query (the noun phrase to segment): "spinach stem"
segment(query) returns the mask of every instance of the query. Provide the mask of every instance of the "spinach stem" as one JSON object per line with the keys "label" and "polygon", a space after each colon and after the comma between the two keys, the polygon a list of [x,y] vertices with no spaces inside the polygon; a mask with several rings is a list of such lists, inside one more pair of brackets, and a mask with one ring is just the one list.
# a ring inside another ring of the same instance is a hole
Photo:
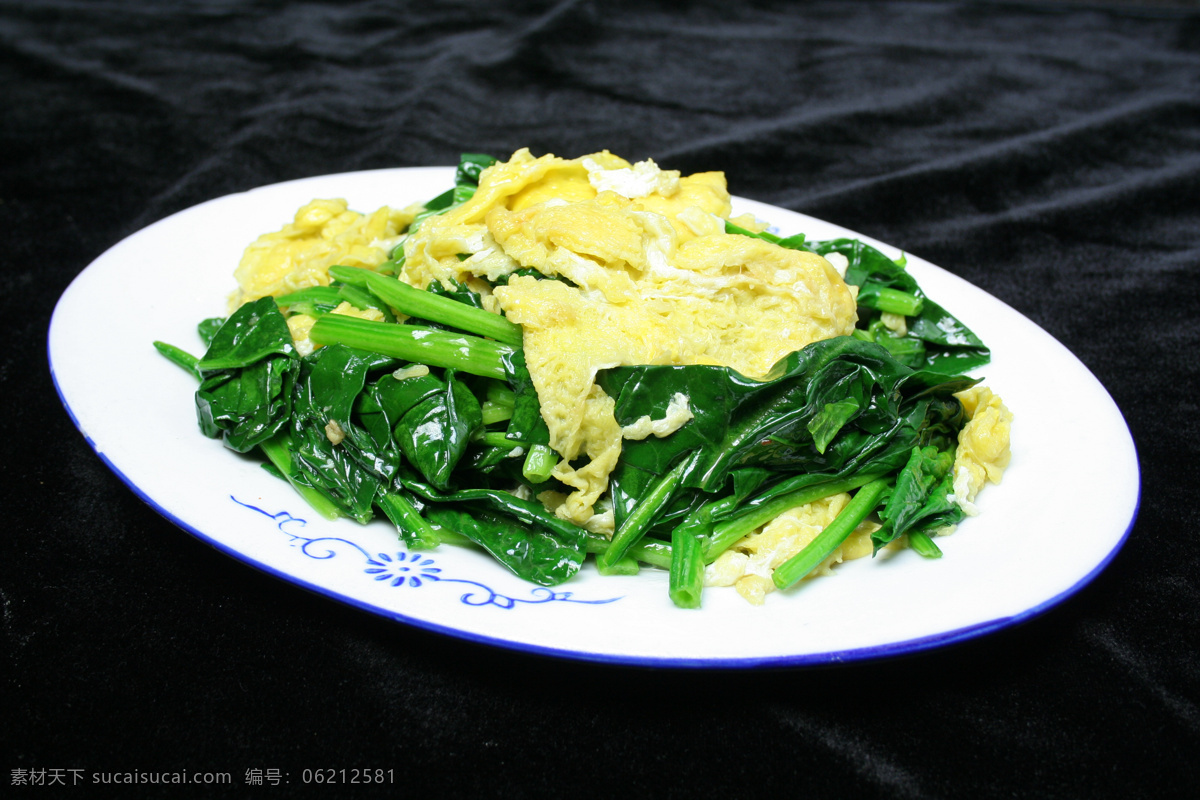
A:
{"label": "spinach stem", "polygon": [[174,363],[191,373],[193,377],[199,377],[198,365],[200,360],[199,358],[175,346],[159,341],[154,341],[153,344],[157,351]]}
{"label": "spinach stem", "polygon": [[489,446],[503,448],[511,450],[527,446],[522,441],[508,438],[506,432],[502,431],[485,431],[476,436],[477,440]]}
{"label": "spinach stem", "polygon": [[328,273],[331,280],[335,280],[342,284],[356,287],[364,291],[368,290],[367,274],[376,272],[375,270],[358,267],[354,267],[343,265],[333,265],[328,268]]}
{"label": "spinach stem", "polygon": [[486,390],[486,400],[500,406],[505,406],[511,409],[515,406],[515,393],[513,389],[504,383],[496,381],[492,381],[488,383]]}
{"label": "spinach stem", "polygon": [[421,364],[456,369],[478,376],[505,379],[503,358],[514,351],[510,346],[471,335],[450,333],[418,326],[369,321],[337,314],[326,314],[315,322],[310,332],[310,337],[314,343],[325,345],[340,343],[358,349],[390,356]]}
{"label": "spinach stem", "polygon": [[886,479],[877,479],[863,486],[830,524],[799,552],[775,569],[772,578],[777,588],[786,589],[800,581],[829,556],[878,505],[889,484]]}
{"label": "spinach stem", "polygon": [[403,314],[428,320],[514,346],[520,346],[523,340],[521,327],[494,313],[469,306],[447,297],[420,290],[397,279],[382,276],[372,271],[346,267],[331,268],[330,274],[348,283],[359,277],[367,289],[381,300]]}
{"label": "spinach stem", "polygon": [[532,444],[529,449],[524,462],[522,472],[524,477],[532,483],[542,483],[548,479],[559,460],[558,454],[547,445],[539,444]]}
{"label": "spinach stem", "polygon": [[495,403],[490,400],[481,403],[482,419],[484,426],[511,419],[513,412],[513,407]]}
{"label": "spinach stem", "polygon": [[607,567],[598,567],[601,574],[606,576],[629,575],[637,575],[640,571],[640,565],[635,557],[632,554],[628,553],[612,565]]}
{"label": "spinach stem", "polygon": [[879,287],[876,295],[869,305],[881,311],[910,316],[915,316],[921,313],[923,305],[922,299],[910,293],[888,287]]}
{"label": "spinach stem", "polygon": [[691,460],[683,459],[669,472],[661,478],[652,490],[645,495],[635,509],[616,532],[605,551],[597,556],[597,563],[602,571],[609,568],[624,556],[630,547],[641,539],[657,514],[672,498],[678,486],[683,472]]}
{"label": "spinach stem", "polygon": [[[626,553],[626,557],[635,559],[640,562],[663,569],[669,569],[672,561],[672,546],[668,543],[656,540],[645,540],[629,547]],[[587,551],[591,554],[601,554],[606,550],[609,544],[609,540],[599,533],[585,531]],[[617,574],[622,574],[618,568]]]}
{"label": "spinach stem", "polygon": [[379,301],[368,292],[352,284],[344,284],[338,288],[339,298],[349,303],[360,310],[375,309],[382,313],[385,321],[395,323],[397,320],[389,308],[387,303]]}
{"label": "spinach stem", "polygon": [[736,516],[715,525],[705,550],[705,560],[710,563],[741,538],[787,511],[839,493],[849,491],[869,483],[880,476],[874,474],[866,474],[812,485],[781,495]]}
{"label": "spinach stem", "polygon": [[927,558],[940,558],[943,554],[940,548],[933,540],[930,536],[922,531],[910,530],[908,533],[908,540],[909,546],[921,556]]}
{"label": "spinach stem", "polygon": [[280,434],[260,443],[259,446],[270,461],[301,496],[307,502],[324,518],[332,520],[342,516],[342,512],[334,502],[322,492],[311,486],[300,483],[294,479],[295,472],[289,450],[287,434]]}
{"label": "spinach stem", "polygon": [[668,543],[656,541],[643,541],[628,547],[627,554],[644,563],[664,569],[669,569],[672,558],[671,547]]}
{"label": "spinach stem", "polygon": [[330,306],[337,306],[344,299],[335,287],[322,286],[304,288],[288,294],[277,296],[276,302],[282,309],[301,304],[309,303]]}
{"label": "spinach stem", "polygon": [[923,342],[919,339],[908,337],[898,337],[887,335],[881,335],[874,338],[875,342],[886,349],[896,359],[909,364],[915,359],[924,358],[926,348]]}
{"label": "spinach stem", "polygon": [[695,534],[691,526],[679,525],[672,532],[672,557],[669,576],[669,595],[675,605],[681,608],[697,608],[701,606],[704,572],[704,549],[701,538]]}
{"label": "spinach stem", "polygon": [[403,494],[392,492],[383,492],[376,502],[396,528],[406,546],[413,549],[435,549],[441,541],[439,535]]}

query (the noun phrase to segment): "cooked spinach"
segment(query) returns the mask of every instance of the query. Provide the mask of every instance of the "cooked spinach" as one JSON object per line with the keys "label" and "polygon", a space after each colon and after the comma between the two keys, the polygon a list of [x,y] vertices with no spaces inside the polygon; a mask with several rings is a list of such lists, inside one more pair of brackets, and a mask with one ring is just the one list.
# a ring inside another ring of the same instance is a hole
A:
{"label": "cooked spinach", "polygon": [[893,359],[883,347],[851,337],[839,337],[814,343],[780,361],[767,381],[750,381],[730,368],[703,366],[637,366],[607,370],[599,375],[599,385],[616,398],[617,421],[624,425],[645,414],[661,416],[673,392],[684,391],[695,405],[693,420],[667,439],[630,442],[623,449],[617,490],[623,519],[602,564],[617,560],[656,523],[656,517],[646,517],[644,509],[652,500],[663,504],[676,492],[690,488],[708,494],[721,493],[735,471],[751,467],[763,468],[776,475],[818,476],[831,481],[858,475],[894,474],[907,463],[912,449],[947,440],[962,424],[962,406],[952,395],[974,384],[973,379],[947,378],[935,372],[914,370]]}
{"label": "cooked spinach", "polygon": [[[903,535],[922,556],[941,555],[931,536],[963,519],[952,493],[955,439],[966,419],[955,394],[976,382],[963,373],[988,361],[989,351],[969,329],[926,296],[902,265],[860,241],[841,239],[824,242],[747,231],[730,224],[726,230],[819,254],[845,256],[847,281],[858,286],[859,327],[853,335],[816,342],[783,358],[763,381],[717,366],[625,366],[600,371],[596,382],[615,402],[615,416],[622,426],[645,416],[661,419],[677,394],[686,396],[693,418],[668,436],[626,442],[608,485],[616,532],[611,541],[560,518],[530,496],[547,489],[566,490],[552,475],[557,460],[525,360],[520,327],[483,309],[482,296],[465,285],[434,283],[424,292],[390,278],[404,265],[401,247],[376,269],[332,267],[330,285],[248,302],[228,317],[205,320],[198,329],[207,348],[202,358],[157,341],[159,351],[200,379],[195,399],[200,429],[238,452],[261,451],[272,473],[286,479],[323,514],[366,522],[383,514],[410,549],[437,547],[443,541],[478,545],[520,577],[548,587],[572,578],[590,551],[604,574],[635,573],[639,562],[670,568],[670,597],[683,608],[700,605],[704,567],[743,536],[788,509],[841,492],[856,492],[849,506],[810,546],[774,572],[780,588],[793,584],[828,556],[867,514],[876,513],[883,526],[872,536],[876,549]],[[460,164],[453,188],[427,203],[410,228],[471,198],[491,156],[466,155]],[[286,316],[301,313],[316,317],[310,336],[320,348],[302,357],[294,347]],[[379,323],[327,313],[343,301],[384,315]]]}

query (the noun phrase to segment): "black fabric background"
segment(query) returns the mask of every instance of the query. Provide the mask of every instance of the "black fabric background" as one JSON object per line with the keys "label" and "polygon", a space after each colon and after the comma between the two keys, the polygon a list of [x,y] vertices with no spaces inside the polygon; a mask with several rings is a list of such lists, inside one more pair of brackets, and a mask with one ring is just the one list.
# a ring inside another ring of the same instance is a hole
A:
{"label": "black fabric background", "polygon": [[[0,1],[0,388],[4,434],[0,439],[0,786],[20,769],[229,771],[235,780],[227,796],[296,796],[304,767],[394,769],[389,787],[306,787],[314,796],[603,797],[624,789],[666,797],[1191,797],[1200,742],[1200,569],[1196,481],[1200,260],[1200,14],[1189,4],[961,3],[697,4],[684,11],[659,2],[381,3]],[[99,462],[58,403],[46,364],[45,335],[56,297],[98,254],[149,223],[207,199],[291,178],[369,168],[452,163],[463,150],[507,155],[520,146],[570,157],[602,148],[684,171],[725,169],[733,192],[828,219],[932,260],[1009,303],[1061,340],[1101,379],[1125,414],[1138,446],[1143,478],[1141,513],[1123,551],[1091,585],[1046,614],[1013,630],[910,658],[823,669],[715,673],[632,669],[556,661],[475,646],[397,625],[307,593],[220,554],[162,520]],[[288,786],[247,786],[247,769],[287,772]],[[42,796],[48,788],[14,787],[11,796]],[[59,793],[89,796],[82,784]]]}

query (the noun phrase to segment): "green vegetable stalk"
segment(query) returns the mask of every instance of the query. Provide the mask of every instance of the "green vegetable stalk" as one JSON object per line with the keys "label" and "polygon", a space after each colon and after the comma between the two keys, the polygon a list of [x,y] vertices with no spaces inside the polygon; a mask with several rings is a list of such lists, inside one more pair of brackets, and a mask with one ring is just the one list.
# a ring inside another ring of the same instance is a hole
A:
{"label": "green vegetable stalk", "polygon": [[888,486],[888,481],[880,479],[871,482],[862,487],[837,517],[803,549],[774,570],[773,581],[778,589],[787,589],[801,580],[833,553],[865,518],[875,509]]}
{"label": "green vegetable stalk", "polygon": [[476,375],[501,379],[505,377],[503,358],[513,352],[513,347],[476,336],[449,333],[420,326],[392,324],[330,314],[319,318],[310,331],[310,337],[314,343],[324,345],[338,344],[431,366],[456,369]]}

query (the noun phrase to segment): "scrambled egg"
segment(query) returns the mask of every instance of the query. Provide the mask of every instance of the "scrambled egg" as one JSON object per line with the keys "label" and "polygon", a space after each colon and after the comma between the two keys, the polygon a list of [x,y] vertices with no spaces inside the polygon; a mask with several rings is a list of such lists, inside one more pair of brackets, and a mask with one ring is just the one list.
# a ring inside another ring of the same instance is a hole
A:
{"label": "scrambled egg", "polygon": [[999,484],[1011,458],[1010,433],[1013,416],[998,396],[980,383],[973,387],[955,395],[962,403],[969,420],[959,434],[954,465],[954,493],[956,501],[967,515],[975,515],[979,512],[973,502],[986,481]]}
{"label": "scrambled egg", "polygon": [[856,318],[855,294],[823,257],[723,231],[731,210],[724,175],[713,172],[684,176],[646,161],[634,165],[606,151],[571,160],[519,150],[510,160],[483,171],[477,193],[463,205],[425,221],[405,243],[405,280],[422,289],[432,281],[495,281],[521,268],[532,268],[545,277],[515,276],[488,294],[487,304],[524,328],[524,353],[550,434],[550,445],[563,457],[553,475],[574,490],[556,513],[581,525],[589,520],[620,454],[623,433],[613,414],[614,403],[593,382],[599,369],[638,364],[721,364],[752,377],[763,377],[781,357],[814,341],[852,332]]}
{"label": "scrambled egg", "polygon": [[240,288],[230,299],[231,309],[267,295],[281,295],[304,288],[329,284],[328,268],[333,265],[373,267],[384,261],[414,217],[414,209],[399,211],[384,207],[367,216],[349,209],[344,199],[317,199],[300,208],[291,222],[278,231],[264,234],[247,247],[234,274]]}

